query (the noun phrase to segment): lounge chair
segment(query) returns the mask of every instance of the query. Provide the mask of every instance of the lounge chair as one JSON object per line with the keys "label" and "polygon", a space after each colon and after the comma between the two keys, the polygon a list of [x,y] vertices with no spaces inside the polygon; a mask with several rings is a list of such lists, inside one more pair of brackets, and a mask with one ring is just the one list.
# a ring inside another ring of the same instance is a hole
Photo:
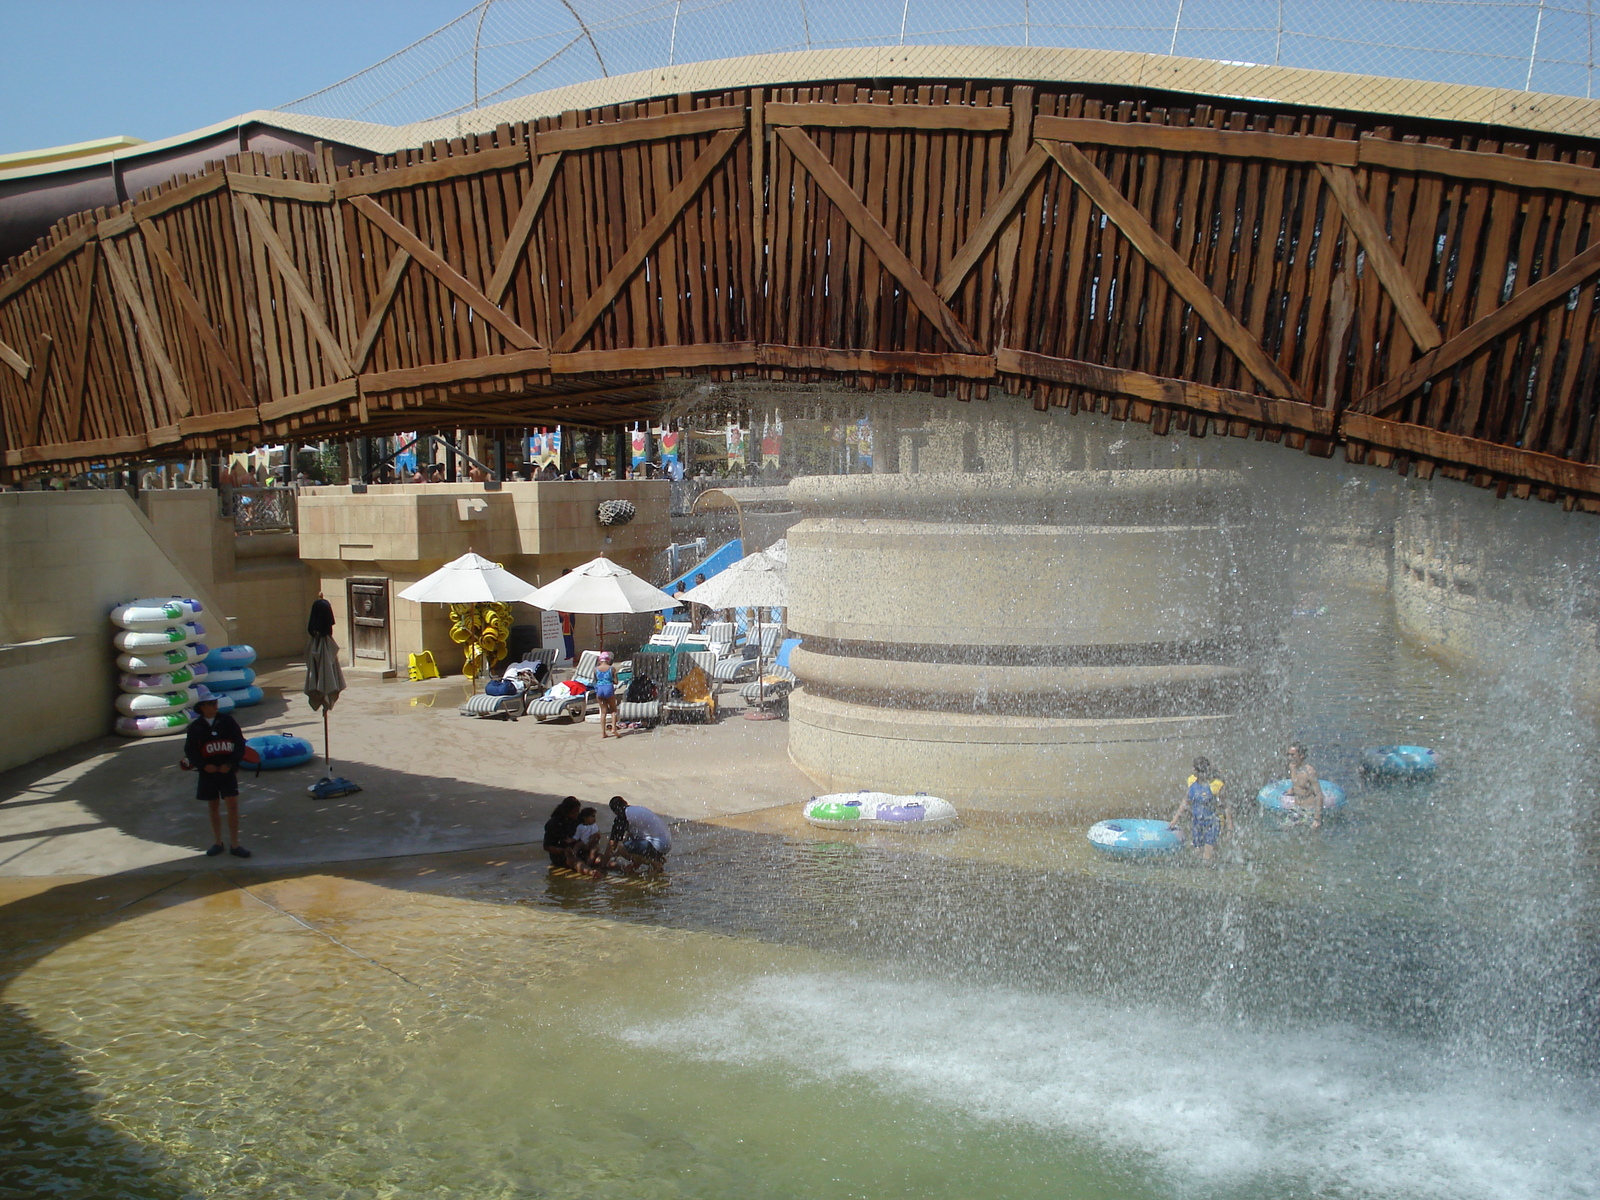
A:
{"label": "lounge chair", "polygon": [[716,687],[707,670],[715,665],[714,656],[707,652],[697,652],[687,656],[690,661],[673,686],[677,695],[661,704],[665,720],[711,722],[715,720],[717,709]]}
{"label": "lounge chair", "polygon": [[[775,625],[767,625],[762,628],[758,643],[747,640],[746,645],[741,651],[719,660],[713,673],[713,678],[719,685],[726,683],[736,684],[754,680],[759,662],[771,663],[774,649],[780,629]],[[759,644],[759,661],[755,652]]]}
{"label": "lounge chair", "polygon": [[[528,693],[518,692],[510,695],[492,695],[481,693],[474,695],[458,708],[460,715],[478,717],[500,717],[515,721],[524,715],[527,705]],[[553,664],[557,651],[553,648],[532,649],[527,658],[520,662],[508,666],[502,671],[501,679],[514,678],[524,670],[531,672],[541,662],[547,669]]]}
{"label": "lounge chair", "polygon": [[565,699],[551,699],[535,698],[528,701],[525,706],[525,714],[533,716],[542,721],[564,716],[570,719],[581,719],[587,715],[592,687],[599,660],[598,651],[587,650],[581,653],[571,678],[585,685],[584,693]]}
{"label": "lounge chair", "polygon": [[663,627],[651,640],[653,644],[663,646],[677,646],[691,631],[691,623],[687,621],[669,621]]}
{"label": "lounge chair", "polygon": [[657,699],[637,702],[620,701],[618,708],[618,721],[628,723],[637,723],[652,727],[660,723],[662,717],[661,700],[667,691],[671,655],[665,652],[639,651],[632,660],[634,678],[650,679],[657,686]]}
{"label": "lounge chair", "polygon": [[762,679],[746,684],[740,693],[748,707],[755,708],[772,708],[781,713],[786,713],[790,694],[798,683],[797,677],[785,666],[771,664]]}
{"label": "lounge chair", "polygon": [[714,651],[721,657],[731,652],[735,638],[735,627],[732,621],[708,622],[702,629],[702,635],[706,640],[709,649]]}

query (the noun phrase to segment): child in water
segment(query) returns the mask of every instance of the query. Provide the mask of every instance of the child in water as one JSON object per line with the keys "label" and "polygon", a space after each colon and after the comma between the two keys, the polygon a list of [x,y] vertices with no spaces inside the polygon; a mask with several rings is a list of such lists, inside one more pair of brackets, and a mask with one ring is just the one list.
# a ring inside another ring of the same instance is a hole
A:
{"label": "child in water", "polygon": [[1169,827],[1176,832],[1186,809],[1191,819],[1191,844],[1200,849],[1203,863],[1212,863],[1219,835],[1225,830],[1231,838],[1232,832],[1231,810],[1220,801],[1224,782],[1214,776],[1214,768],[1203,755],[1193,761],[1194,774],[1188,777],[1185,796],[1169,822]]}

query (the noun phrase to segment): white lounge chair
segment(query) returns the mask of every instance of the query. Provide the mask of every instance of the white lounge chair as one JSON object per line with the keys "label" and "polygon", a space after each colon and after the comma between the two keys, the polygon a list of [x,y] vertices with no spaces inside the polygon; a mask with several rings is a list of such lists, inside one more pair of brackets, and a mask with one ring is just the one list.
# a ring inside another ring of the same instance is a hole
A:
{"label": "white lounge chair", "polygon": [[587,715],[592,687],[599,660],[598,651],[588,650],[581,653],[571,678],[585,685],[584,693],[564,699],[548,699],[538,698],[528,701],[525,707],[525,715],[531,715],[542,721],[564,716],[570,719],[581,719]]}

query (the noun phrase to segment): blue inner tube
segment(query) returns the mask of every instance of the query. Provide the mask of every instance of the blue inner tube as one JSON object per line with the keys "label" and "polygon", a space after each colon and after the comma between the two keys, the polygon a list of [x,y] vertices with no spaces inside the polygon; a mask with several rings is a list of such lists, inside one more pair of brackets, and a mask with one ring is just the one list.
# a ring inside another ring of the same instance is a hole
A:
{"label": "blue inner tube", "polygon": [[240,689],[248,687],[254,683],[256,676],[252,668],[224,668],[218,669],[208,668],[204,678],[204,684],[214,691]]}
{"label": "blue inner tube", "polygon": [[260,687],[252,685],[244,688],[232,689],[211,689],[219,699],[225,697],[231,699],[236,707],[247,707],[255,705],[263,699],[264,693]]}
{"label": "blue inner tube", "polygon": [[1430,748],[1410,745],[1391,745],[1363,749],[1361,756],[1362,769],[1370,775],[1388,779],[1419,779],[1433,776],[1439,764],[1439,754]]}
{"label": "blue inner tube", "polygon": [[262,769],[281,769],[302,765],[314,758],[314,748],[307,739],[288,734],[269,734],[247,739],[248,745],[260,755]]}
{"label": "blue inner tube", "polygon": [[[1265,811],[1281,816],[1297,815],[1304,811],[1297,806],[1284,803],[1291,783],[1287,778],[1266,785],[1258,792],[1257,801]],[[1322,779],[1320,783],[1324,800],[1323,811],[1329,814],[1343,810],[1347,804],[1346,792],[1338,785]]]}
{"label": "blue inner tube", "polygon": [[1113,819],[1096,823],[1089,830],[1087,836],[1090,843],[1100,853],[1117,858],[1145,858],[1173,853],[1181,849],[1183,842],[1179,834],[1171,829],[1166,821],[1150,819]]}
{"label": "blue inner tube", "polygon": [[215,648],[209,652],[204,660],[209,669],[227,669],[248,667],[256,661],[257,654],[253,647],[246,645],[231,645]]}

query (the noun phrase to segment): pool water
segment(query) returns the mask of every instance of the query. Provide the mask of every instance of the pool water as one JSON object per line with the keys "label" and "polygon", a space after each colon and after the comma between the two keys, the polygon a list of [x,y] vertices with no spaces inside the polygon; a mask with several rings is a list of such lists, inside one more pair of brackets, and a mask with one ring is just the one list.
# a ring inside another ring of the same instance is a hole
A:
{"label": "pool water", "polygon": [[[1080,829],[979,820],[950,835],[838,834],[779,822],[683,826],[666,880],[595,883],[549,875],[541,855],[523,849],[351,865],[284,879],[259,871],[77,882],[8,906],[0,1032],[0,1196],[257,1197],[1298,1197],[1577,1198],[1600,1191],[1600,1037],[1596,1033],[1591,717],[1555,706],[1523,726],[1506,688],[1445,667],[1397,635],[1382,596],[1324,589],[1325,613],[1293,625],[1260,752],[1229,785],[1247,798],[1271,772],[1284,735],[1313,735],[1320,770],[1352,789],[1351,814],[1314,840],[1247,819],[1221,865],[1110,862],[1093,856]],[[1362,790],[1354,770],[1362,744],[1433,744],[1446,758],[1438,781]]]}

